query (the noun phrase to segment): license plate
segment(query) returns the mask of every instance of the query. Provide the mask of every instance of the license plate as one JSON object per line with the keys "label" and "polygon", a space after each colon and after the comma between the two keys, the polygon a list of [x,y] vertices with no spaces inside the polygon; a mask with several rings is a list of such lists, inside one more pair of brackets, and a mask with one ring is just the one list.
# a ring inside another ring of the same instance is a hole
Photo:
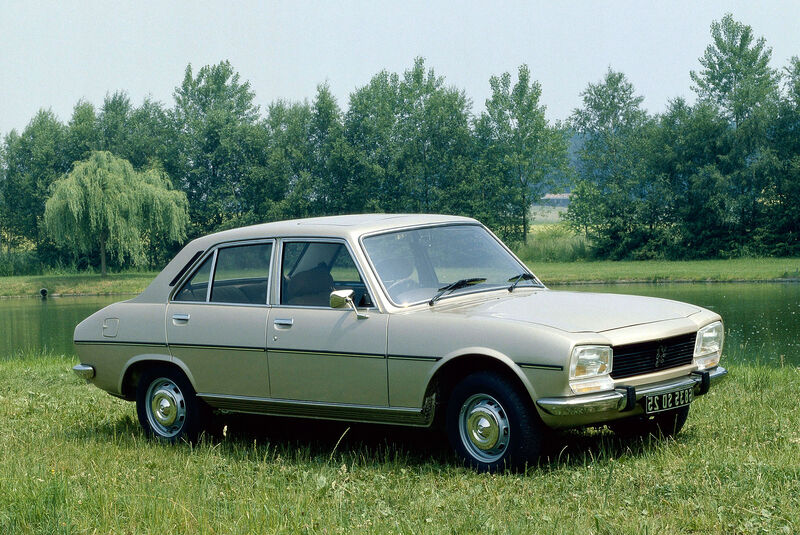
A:
{"label": "license plate", "polygon": [[661,412],[678,408],[689,405],[693,399],[694,390],[692,386],[680,390],[669,392],[650,395],[645,396],[645,414],[651,414]]}

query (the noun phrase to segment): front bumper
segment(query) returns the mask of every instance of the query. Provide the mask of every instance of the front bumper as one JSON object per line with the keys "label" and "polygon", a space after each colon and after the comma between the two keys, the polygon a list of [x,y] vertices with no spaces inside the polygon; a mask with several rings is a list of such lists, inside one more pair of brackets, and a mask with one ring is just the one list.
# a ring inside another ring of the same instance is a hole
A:
{"label": "front bumper", "polygon": [[548,398],[542,398],[537,401],[537,405],[547,414],[555,416],[581,416],[599,413],[624,413],[634,408],[639,401],[647,395],[664,393],[688,387],[693,386],[695,397],[703,395],[707,392],[710,385],[718,381],[728,373],[726,369],[720,366],[711,369],[693,373],[686,377],[639,387],[623,387],[613,391],[570,397]]}

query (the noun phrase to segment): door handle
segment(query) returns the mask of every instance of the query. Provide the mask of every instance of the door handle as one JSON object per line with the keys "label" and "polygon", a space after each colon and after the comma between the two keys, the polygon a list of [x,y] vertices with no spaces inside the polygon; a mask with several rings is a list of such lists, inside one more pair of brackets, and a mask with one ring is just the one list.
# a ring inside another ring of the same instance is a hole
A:
{"label": "door handle", "polygon": [[188,322],[190,318],[190,314],[186,313],[175,313],[177,314],[173,314],[172,318],[174,323],[186,323]]}
{"label": "door handle", "polygon": [[278,328],[288,328],[292,327],[293,323],[293,318],[278,318],[274,320],[274,325]]}

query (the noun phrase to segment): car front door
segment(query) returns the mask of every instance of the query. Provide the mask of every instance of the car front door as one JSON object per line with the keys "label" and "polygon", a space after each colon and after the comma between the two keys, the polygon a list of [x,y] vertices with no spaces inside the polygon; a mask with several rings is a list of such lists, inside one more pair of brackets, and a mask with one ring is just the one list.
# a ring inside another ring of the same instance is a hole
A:
{"label": "car front door", "polygon": [[[306,401],[376,406],[388,406],[386,347],[387,315],[379,312],[374,306],[367,288],[345,242],[333,240],[282,240],[279,293],[268,324],[267,347],[272,398]],[[369,316],[360,320],[351,309],[334,309],[329,306],[330,291],[352,288],[355,305]]]}
{"label": "car front door", "polygon": [[269,380],[266,351],[266,328],[270,309],[268,303],[269,278],[274,242],[270,240],[226,245],[215,249],[187,279],[175,293],[167,307],[166,324],[167,339],[172,355],[185,365],[199,394],[233,395],[259,397],[269,397]]}

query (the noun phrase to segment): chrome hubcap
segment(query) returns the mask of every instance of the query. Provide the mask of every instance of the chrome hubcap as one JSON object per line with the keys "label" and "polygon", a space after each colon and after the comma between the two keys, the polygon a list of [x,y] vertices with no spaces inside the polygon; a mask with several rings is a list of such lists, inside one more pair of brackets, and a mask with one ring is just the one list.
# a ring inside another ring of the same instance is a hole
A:
{"label": "chrome hubcap", "polygon": [[186,416],[186,408],[184,396],[180,389],[172,380],[165,378],[159,378],[152,382],[148,388],[146,405],[148,421],[154,432],[161,436],[168,438],[177,435],[181,430],[184,424]]}
{"label": "chrome hubcap", "polygon": [[461,408],[459,418],[459,430],[462,442],[471,455],[482,462],[494,462],[501,458],[507,449],[510,437],[510,427],[506,412],[497,400],[488,394],[475,394],[466,400]]}

